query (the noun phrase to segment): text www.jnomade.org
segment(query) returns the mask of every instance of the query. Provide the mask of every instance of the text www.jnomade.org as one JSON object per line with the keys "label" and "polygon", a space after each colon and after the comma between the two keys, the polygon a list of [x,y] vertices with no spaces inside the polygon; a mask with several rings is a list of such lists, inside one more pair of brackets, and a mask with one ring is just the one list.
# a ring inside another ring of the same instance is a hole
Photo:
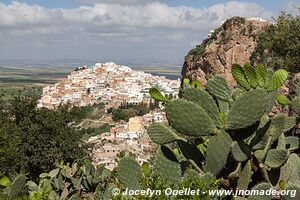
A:
{"label": "text www.jnomade.org", "polygon": [[112,194],[116,196],[118,195],[127,196],[145,196],[149,197],[165,195],[163,196],[199,196],[203,195],[216,196],[236,196],[234,197],[241,196],[283,196],[296,197],[296,190],[275,190],[271,188],[268,190],[240,190],[238,189],[234,191],[235,190],[226,190],[222,189],[216,190],[211,190],[203,191],[199,189],[193,189],[189,188],[177,189],[168,188],[161,190],[153,190],[149,188],[142,190],[131,190],[127,188],[126,189],[125,191],[121,191],[120,189],[116,188],[112,189]]}

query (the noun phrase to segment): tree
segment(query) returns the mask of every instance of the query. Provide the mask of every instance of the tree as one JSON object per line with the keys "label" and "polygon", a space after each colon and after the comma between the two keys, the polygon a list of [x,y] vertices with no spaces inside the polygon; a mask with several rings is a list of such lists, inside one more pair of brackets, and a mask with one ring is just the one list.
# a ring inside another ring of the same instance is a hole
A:
{"label": "tree", "polygon": [[276,19],[276,23],[273,24],[266,27],[264,32],[260,33],[258,37],[258,42],[257,46],[250,59],[253,62],[259,62],[276,69],[279,68],[284,68],[292,72],[300,72],[300,12],[296,16],[282,12],[280,16]]}
{"label": "tree", "polygon": [[1,145],[1,157],[0,168],[5,172],[10,173],[6,166],[13,166],[16,172],[21,172],[28,173],[28,178],[37,179],[40,173],[49,171],[55,167],[55,162],[62,160],[66,162],[72,162],[77,159],[87,156],[87,146],[80,141],[83,134],[76,130],[71,124],[78,119],[73,113],[76,113],[68,107],[62,107],[57,110],[51,110],[44,108],[38,109],[36,108],[38,96],[22,95],[20,94],[8,102],[9,106],[9,109],[1,109],[0,114],[0,131]]}

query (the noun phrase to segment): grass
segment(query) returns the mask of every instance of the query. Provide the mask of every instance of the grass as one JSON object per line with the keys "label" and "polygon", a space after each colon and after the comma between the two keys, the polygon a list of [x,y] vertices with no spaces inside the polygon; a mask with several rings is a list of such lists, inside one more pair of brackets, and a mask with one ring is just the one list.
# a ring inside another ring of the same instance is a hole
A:
{"label": "grass", "polygon": [[67,75],[72,69],[65,67],[59,68],[61,67],[44,67],[46,68],[38,67],[6,67],[0,66],[0,95],[4,95],[3,100],[7,100],[11,98],[18,93],[18,91],[38,86],[42,87],[57,82],[59,79],[67,77]]}
{"label": "grass", "polygon": [[23,90],[25,89],[29,89],[35,87],[35,85],[34,84],[30,84],[14,83],[0,83],[0,95],[2,95],[4,100],[8,100],[12,98],[13,96],[18,94],[18,92]]}

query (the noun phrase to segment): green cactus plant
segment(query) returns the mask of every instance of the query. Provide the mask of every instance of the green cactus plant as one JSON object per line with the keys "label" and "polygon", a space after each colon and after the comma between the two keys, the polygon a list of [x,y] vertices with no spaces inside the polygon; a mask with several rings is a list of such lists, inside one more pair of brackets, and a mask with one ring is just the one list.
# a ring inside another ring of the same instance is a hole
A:
{"label": "green cactus plant", "polygon": [[[178,167],[175,171],[180,172],[179,167],[179,163],[187,163],[199,173],[208,172],[229,181],[230,187],[234,188],[239,187],[247,189],[253,185],[259,184],[255,187],[264,189],[273,187],[268,183],[260,183],[252,176],[263,176],[258,180],[262,180],[273,183],[276,179],[272,176],[278,172],[277,169],[283,167],[293,152],[298,150],[299,140],[297,137],[289,135],[289,130],[295,127],[298,120],[292,116],[287,116],[280,113],[275,115],[268,114],[272,109],[276,99],[277,93],[277,89],[285,82],[287,75],[282,69],[275,72],[268,70],[263,65],[258,65],[254,68],[249,64],[245,64],[243,69],[240,65],[235,64],[232,68],[232,73],[240,88],[237,88],[232,91],[223,77],[218,75],[207,81],[206,88],[201,89],[188,86],[181,89],[183,99],[171,100],[165,103],[165,108],[168,124],[173,128],[165,127],[161,127],[157,126],[158,139],[156,143],[163,145],[171,145],[176,155],[169,157],[165,155],[165,158]],[[292,107],[297,111],[297,96],[291,103]],[[171,129],[176,129],[170,134],[165,134],[165,128]],[[156,163],[156,168],[164,165]],[[180,134],[181,139],[174,139]],[[168,135],[167,139],[162,139],[159,137],[165,137]],[[184,174],[184,168],[182,168],[181,174]],[[160,172],[161,176],[165,172]],[[223,184],[221,179],[219,184]],[[257,199],[260,197],[251,197]],[[262,197],[268,199],[271,197]],[[175,136],[172,134],[176,132]]]}
{"label": "green cactus plant", "polygon": [[213,99],[206,91],[197,89],[195,88],[186,88],[182,90],[183,98],[189,101],[191,101],[199,105],[208,115],[214,122],[218,127],[219,125],[220,127],[221,123],[219,115],[219,110],[214,100]]}
{"label": "green cactus plant", "polygon": [[251,86],[248,81],[244,71],[242,67],[238,64],[233,64],[231,68],[231,72],[233,77],[237,83],[239,85],[246,90],[250,90],[251,88]]}
{"label": "green cactus plant", "polygon": [[283,69],[280,69],[276,71],[275,72],[272,77],[269,83],[267,90],[269,91],[273,91],[278,89],[278,88],[284,84],[288,77],[288,73],[287,71]]}
{"label": "green cactus plant", "polygon": [[152,141],[158,144],[162,145],[168,143],[170,143],[176,140],[180,140],[183,138],[181,138],[170,128],[164,124],[162,123],[154,123],[150,125],[147,132]]}
{"label": "green cactus plant", "polygon": [[13,199],[12,200],[16,199],[19,195],[20,194],[22,193],[23,189],[25,189],[26,183],[26,177],[23,175],[19,175],[12,183],[9,190],[8,194],[9,198]]}
{"label": "green cactus plant", "polygon": [[252,178],[253,173],[251,169],[251,160],[248,160],[244,167],[239,175],[239,177],[237,183],[237,188],[240,190],[247,190],[249,185],[251,181],[251,176]]}
{"label": "green cactus plant", "polygon": [[250,156],[251,152],[251,148],[246,144],[242,141],[239,142],[235,141],[231,144],[231,151],[234,158],[236,160],[240,162],[248,160],[248,159]]}
{"label": "green cactus plant", "polygon": [[159,91],[160,90],[154,87],[152,87],[149,91],[150,96],[154,99],[158,101],[162,101],[163,102],[167,101],[167,98]]}
{"label": "green cactus plant", "polygon": [[257,64],[255,68],[256,77],[258,82],[259,86],[263,88],[267,88],[268,85],[267,74],[268,73],[266,68],[261,64]]}
{"label": "green cactus plant", "polygon": [[191,83],[191,86],[195,88],[202,89],[203,87],[201,83],[199,83],[201,82],[197,80],[193,80]]}
{"label": "green cactus plant", "polygon": [[229,102],[232,101],[231,93],[231,89],[230,89],[226,80],[223,76],[217,75],[212,78],[213,79],[208,80],[207,85],[207,89],[212,95],[221,100]]}
{"label": "green cactus plant", "polygon": [[245,75],[247,79],[247,80],[252,88],[254,88],[258,87],[258,83],[256,73],[254,69],[251,65],[250,63],[245,63],[243,68]]}
{"label": "green cactus plant", "polygon": [[208,171],[215,175],[217,175],[223,168],[226,165],[228,154],[229,156],[232,140],[228,133],[221,131],[223,132],[220,132],[215,136],[210,139],[208,145],[206,156],[206,162],[205,167],[207,172]]}
{"label": "green cactus plant", "polygon": [[179,184],[182,180],[181,172],[181,167],[172,151],[168,148],[163,146],[161,146],[157,151],[154,158],[154,169],[157,174],[163,179],[167,181],[175,184]]}
{"label": "green cactus plant", "polygon": [[[264,192],[262,196],[262,194],[258,194],[249,196],[248,200],[272,200],[272,194],[267,194]],[[260,191],[264,190],[265,191],[270,190],[272,187],[273,186],[269,183],[261,183],[259,184],[258,184],[251,189],[253,190]]]}
{"label": "green cactus plant", "polygon": [[131,190],[138,190],[142,188],[141,184],[140,182],[143,175],[140,166],[134,158],[128,156],[123,158],[119,161],[119,165],[118,176],[119,178],[126,188],[127,188]]}
{"label": "green cactus plant", "polygon": [[276,97],[277,102],[281,105],[284,106],[291,104],[290,103],[289,99],[285,96],[287,95],[282,94],[278,94]]}
{"label": "green cactus plant", "polygon": [[300,115],[300,97],[295,97],[297,98],[294,98],[291,104],[293,110],[299,115]]}
{"label": "green cactus plant", "polygon": [[183,85],[185,86],[189,86],[190,84],[190,79],[188,78],[184,78],[183,81]]}
{"label": "green cactus plant", "polygon": [[213,121],[203,109],[195,103],[186,100],[178,99],[180,100],[175,100],[167,103],[165,108],[166,116],[169,122],[169,124],[179,132],[184,134],[197,136],[206,135],[210,134],[214,132],[216,128],[216,126]]}
{"label": "green cactus plant", "polygon": [[253,124],[261,118],[265,112],[267,106],[268,100],[268,96],[265,90],[261,89],[256,89],[251,91],[250,91],[241,95],[233,104],[229,112],[227,117],[227,121],[226,125],[228,129],[239,129],[244,128]]}
{"label": "green cactus plant", "polygon": [[284,164],[288,156],[288,150],[280,149],[270,149],[267,154],[266,157],[265,161],[264,163],[268,166],[273,168],[277,168]]}

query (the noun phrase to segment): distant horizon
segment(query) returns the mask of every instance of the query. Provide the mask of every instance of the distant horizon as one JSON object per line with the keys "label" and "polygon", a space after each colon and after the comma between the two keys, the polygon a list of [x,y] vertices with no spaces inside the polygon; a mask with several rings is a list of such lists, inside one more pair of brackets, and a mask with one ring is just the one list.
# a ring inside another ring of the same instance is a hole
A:
{"label": "distant horizon", "polygon": [[7,67],[11,66],[20,67],[32,66],[37,67],[43,67],[52,66],[63,65],[66,67],[75,67],[81,65],[83,65],[99,63],[114,62],[114,63],[122,65],[126,65],[130,67],[140,67],[138,66],[145,67],[155,66],[170,67],[182,67],[184,61],[182,57],[181,61],[177,58],[177,62],[171,60],[167,60],[159,59],[154,60],[150,58],[146,59],[129,59],[125,60],[115,59],[99,59],[77,58],[65,58],[53,59],[49,58],[29,59],[4,59],[0,58],[0,67],[2,66]]}

